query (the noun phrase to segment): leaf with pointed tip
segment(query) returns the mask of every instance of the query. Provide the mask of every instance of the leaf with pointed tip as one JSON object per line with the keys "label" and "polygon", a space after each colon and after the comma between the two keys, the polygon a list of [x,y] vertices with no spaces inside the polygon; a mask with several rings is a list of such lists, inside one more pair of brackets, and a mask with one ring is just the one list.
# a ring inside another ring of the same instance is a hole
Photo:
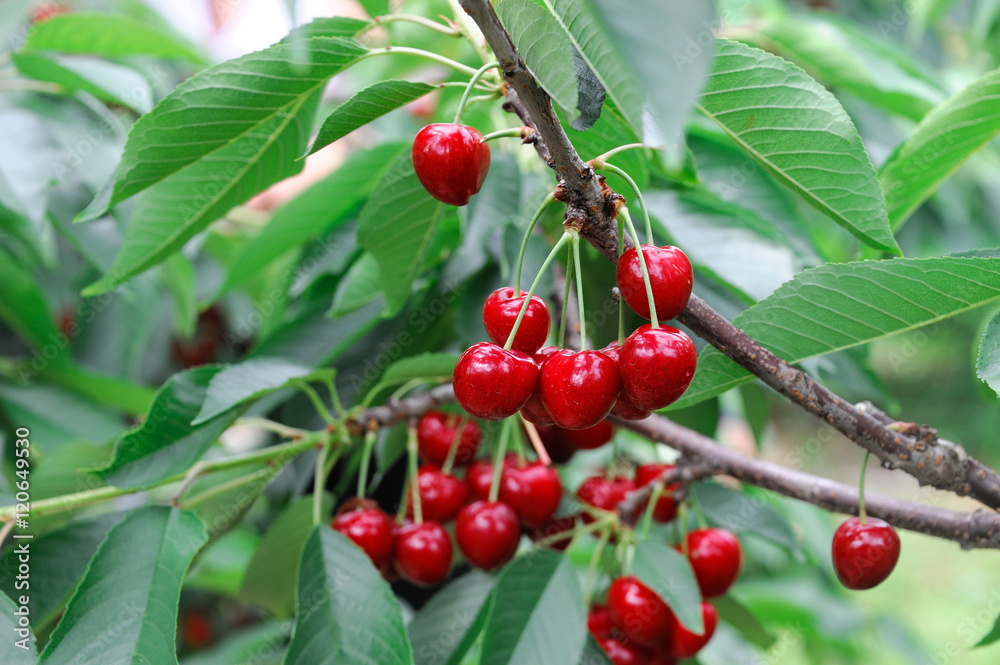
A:
{"label": "leaf with pointed tip", "polygon": [[1000,617],[999,615],[991,631],[978,642],[973,648],[978,648],[990,645],[1000,641]]}
{"label": "leaf with pointed tip", "polygon": [[1000,396],[1000,313],[996,313],[985,326],[979,348],[977,360],[977,376]]}
{"label": "leaf with pointed tip", "polygon": [[197,426],[209,421],[249,400],[258,398],[288,385],[295,380],[333,379],[334,369],[317,370],[282,358],[268,357],[257,357],[235,364],[226,366],[211,377],[201,409],[190,424]]}
{"label": "leaf with pointed tip", "polygon": [[699,634],[703,632],[701,605],[701,595],[691,565],[683,555],[664,543],[654,539],[640,541],[636,546],[633,571],[640,581],[659,595],[682,624],[691,631]]}
{"label": "leaf with pointed tip", "polygon": [[852,121],[835,97],[796,66],[779,57],[737,42],[719,40],[712,72],[699,102],[699,111],[717,123],[739,146],[776,179],[866,244],[885,251],[901,253],[889,226],[883,194],[873,167]]}
{"label": "leaf with pointed tip", "polygon": [[153,106],[152,90],[144,77],[133,69],[97,59],[78,56],[43,55],[38,53],[21,53],[12,55],[12,60],[22,74],[37,80],[54,83],[69,91],[84,91],[102,100],[128,107],[140,113],[148,112]]}
{"label": "leaf with pointed tip", "polygon": [[82,13],[74,12],[56,16],[33,26],[23,47],[22,51],[47,51],[71,54],[85,54],[109,57],[134,56],[150,56],[168,59],[184,59],[201,65],[208,61],[195,47],[184,42],[176,36],[158,29],[133,18],[121,15]]}

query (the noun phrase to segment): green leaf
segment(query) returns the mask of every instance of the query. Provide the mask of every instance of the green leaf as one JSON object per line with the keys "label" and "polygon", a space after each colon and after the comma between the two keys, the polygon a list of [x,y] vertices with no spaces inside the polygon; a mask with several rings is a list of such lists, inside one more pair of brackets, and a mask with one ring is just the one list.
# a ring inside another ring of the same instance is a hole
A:
{"label": "green leaf", "polygon": [[702,619],[700,590],[689,562],[683,555],[664,543],[653,539],[640,541],[636,546],[633,567],[634,574],[648,587],[657,593],[671,609],[680,622],[692,632],[700,634],[704,631]]}
{"label": "green leaf", "polygon": [[332,377],[333,370],[317,370],[281,358],[265,357],[256,357],[237,364],[226,366],[214,375],[210,380],[201,409],[190,424],[197,426],[209,421],[247,401],[261,397],[287,385],[297,379],[313,380],[321,375]]}
{"label": "green leaf", "polygon": [[604,650],[598,644],[592,635],[588,633],[584,651],[578,665],[614,665]]}
{"label": "green leaf", "polygon": [[393,384],[404,383],[411,380],[425,378],[451,377],[458,360],[459,355],[450,353],[426,353],[402,359],[392,364],[381,377],[381,382],[385,384]]}
{"label": "green leaf", "polygon": [[310,155],[378,118],[411,102],[439,88],[430,84],[401,80],[383,80],[361,90],[327,116],[323,123],[315,140],[309,150]]}
{"label": "green leaf", "polygon": [[405,149],[401,143],[386,143],[370,150],[355,153],[338,169],[278,209],[261,233],[243,247],[232,261],[220,295],[258,275],[261,269],[289,250],[317,237],[348,221],[374,189],[385,169]]}
{"label": "green leaf", "polygon": [[313,530],[303,548],[297,588],[296,626],[283,665],[331,665],[343,663],[377,663],[381,665],[412,664],[414,660],[399,604],[389,586],[364,552],[344,535],[326,526],[319,526]]}
{"label": "green leaf", "polygon": [[21,264],[0,248],[0,282],[3,286],[0,290],[0,317],[11,329],[32,346],[39,350],[46,350],[45,357],[50,355],[49,350],[57,356],[65,349],[66,341],[58,329],[50,312],[48,302],[37,281],[22,268]]}
{"label": "green leaf", "polygon": [[[279,619],[286,619],[291,616],[295,601],[295,588],[302,548],[313,529],[313,500],[311,496],[290,504],[270,526],[264,535],[248,567],[239,595],[240,600],[259,606]],[[329,514],[333,506],[332,495],[324,494],[323,514]]]}
{"label": "green leaf", "polygon": [[29,601],[29,596],[20,594],[16,596],[17,602],[0,592],[0,633],[4,634],[4,638],[0,643],[0,660],[6,665],[34,665],[36,661],[36,649],[34,636],[29,626],[20,626],[19,621],[28,611],[28,605],[20,605],[21,601]]}
{"label": "green leaf", "polygon": [[383,15],[389,13],[390,9],[389,4],[389,0],[360,0],[360,3],[369,15],[373,17]]}
{"label": "green leaf", "polygon": [[574,62],[574,47],[566,33],[562,31],[558,21],[549,9],[532,0],[498,0],[493,7],[511,38],[528,69],[540,85],[565,112],[579,116],[577,79]]}
{"label": "green leaf", "polygon": [[164,262],[161,275],[164,285],[174,300],[176,313],[177,329],[181,336],[187,338],[193,337],[196,330],[198,315],[196,297],[196,276],[193,264],[190,260],[181,254],[176,254]]}
{"label": "green leaf", "polygon": [[[588,160],[618,146],[641,142],[640,135],[632,130],[616,106],[610,103],[605,105],[599,117],[588,131],[578,131],[574,128],[566,131],[569,138],[584,160]],[[628,173],[641,189],[649,183],[649,160],[643,150],[627,150],[612,157],[611,162]],[[608,185],[618,193],[625,196],[630,205],[637,209],[633,193],[628,183],[615,174],[606,173]]]}
{"label": "green leaf", "polygon": [[794,550],[799,549],[799,543],[788,521],[776,510],[759,497],[713,483],[706,482],[694,485],[692,489],[708,520],[713,524],[737,533],[752,533]]}
{"label": "green leaf", "polygon": [[495,586],[493,611],[487,622],[483,643],[482,665],[578,665],[586,640],[586,621],[581,592],[572,564],[568,558],[552,551],[542,550],[517,558],[503,570]]}
{"label": "green leaf", "polygon": [[302,44],[315,37],[329,37],[352,38],[373,22],[370,21],[347,17],[319,17],[310,22],[294,29],[278,43]]}
{"label": "green leaf", "polygon": [[976,644],[974,648],[988,646],[997,642],[1000,641],[1000,617],[999,615],[991,631]]}
{"label": "green leaf", "polygon": [[350,313],[376,300],[382,295],[379,283],[379,266],[374,256],[369,252],[363,252],[346,273],[338,285],[330,314],[333,317],[340,317]]}
{"label": "green leaf", "polygon": [[[928,259],[901,259],[834,264],[804,271],[767,298],[736,317],[732,322],[754,339],[790,363],[856,346],[929,324],[996,300],[1000,297],[1000,259],[943,257]],[[752,376],[734,362],[713,348],[706,348],[699,356],[697,370],[687,394],[669,408],[682,408],[753,380]]]}
{"label": "green leaf", "polygon": [[424,265],[428,248],[439,224],[454,209],[431,197],[420,183],[414,171],[410,153],[406,152],[398,157],[387,170],[376,187],[380,196],[369,199],[359,218],[358,243],[374,255],[380,266],[380,281],[387,300],[387,308],[391,314],[398,312],[408,299],[419,272]]}
{"label": "green leaf", "polygon": [[873,168],[853,122],[833,95],[823,88],[796,66],[776,56],[736,42],[720,40],[711,75],[700,99],[699,110],[717,123],[751,157],[780,182],[802,196],[804,200],[867,244],[882,250],[899,253],[899,249],[890,229],[883,195]]}
{"label": "green leaf", "polygon": [[770,649],[776,642],[778,638],[771,634],[752,612],[730,594],[712,599],[712,603],[718,612],[721,620],[733,626],[746,641],[763,650]]}
{"label": "green leaf", "polygon": [[37,446],[47,453],[51,453],[64,443],[83,440],[99,444],[117,439],[125,428],[124,420],[115,413],[75,394],[51,385],[28,385],[20,386],[0,385],[0,401],[13,422],[31,430]]}
{"label": "green leaf", "polygon": [[474,571],[453,580],[433,595],[426,605],[420,609],[409,623],[408,630],[416,665],[442,665],[459,662],[477,638],[485,623],[491,592],[495,582],[495,576],[481,571]]}
{"label": "green leaf", "polygon": [[979,349],[976,366],[977,376],[991,388],[1000,395],[1000,311],[990,319],[985,327]]}
{"label": "green leaf", "polygon": [[97,551],[39,661],[45,665],[177,665],[175,644],[177,608],[183,579],[194,556],[208,539],[202,521],[189,512],[158,506],[152,506],[137,510],[111,529]]}
{"label": "green leaf", "polygon": [[279,665],[284,655],[284,646],[292,626],[272,621],[265,621],[244,629],[227,634],[219,642],[206,649],[181,659],[180,665]]}
{"label": "green leaf", "polygon": [[208,365],[194,368],[172,376],[157,393],[149,412],[140,425],[123,436],[116,444],[112,461],[97,474],[109,483],[122,488],[132,488],[149,486],[165,478],[184,472],[196,462],[226,428],[230,426],[238,414],[236,407],[197,426],[192,425],[192,421],[200,411],[205,400],[211,380],[223,370],[219,365]]}
{"label": "green leaf", "polygon": [[899,229],[918,207],[974,153],[996,136],[1000,128],[1000,69],[988,73],[930,111],[884,165],[880,174],[892,229]]}
{"label": "green leaf", "polygon": [[22,74],[40,81],[52,82],[61,86],[70,92],[80,90],[91,94],[101,100],[126,106],[140,113],[148,112],[153,106],[152,90],[144,77],[133,69],[96,59],[78,56],[51,56],[34,53],[12,55],[12,60]]}
{"label": "green leaf", "polygon": [[[144,414],[153,400],[155,393],[153,389],[139,385],[128,380],[89,371],[69,362],[50,363],[38,374],[46,381],[62,386],[90,399],[97,403],[114,407],[132,415]],[[30,371],[27,376],[34,376],[36,371]],[[22,368],[22,372],[27,372],[27,368]]]}
{"label": "green leaf", "polygon": [[73,54],[86,54],[110,57],[133,56],[137,55],[186,60],[199,64],[207,63],[206,57],[192,46],[182,41],[175,36],[134,19],[123,15],[78,13],[58,15],[33,27],[23,47],[23,51],[49,51]]}

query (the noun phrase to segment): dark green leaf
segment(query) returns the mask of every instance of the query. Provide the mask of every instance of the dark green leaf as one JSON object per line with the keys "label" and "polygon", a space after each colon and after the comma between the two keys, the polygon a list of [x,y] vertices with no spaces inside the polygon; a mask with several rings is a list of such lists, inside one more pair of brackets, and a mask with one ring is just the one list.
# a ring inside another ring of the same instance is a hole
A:
{"label": "dark green leaf", "polygon": [[[72,363],[50,363],[39,375],[47,381],[64,387],[92,400],[96,403],[114,407],[132,415],[140,415],[146,412],[153,400],[155,393],[153,389],[139,385],[128,380],[89,371]],[[36,375],[33,370],[28,376]]]}
{"label": "dark green leaf", "polygon": [[658,594],[667,604],[681,623],[691,631],[699,634],[703,632],[701,605],[701,595],[690,564],[684,556],[664,543],[653,539],[640,541],[636,546],[633,566],[634,574],[647,586]]}
{"label": "dark green leaf", "polygon": [[568,558],[548,550],[540,550],[520,557],[506,567],[500,575],[494,592],[493,611],[487,622],[484,635],[482,665],[578,665],[586,640],[586,618],[576,574]]}
{"label": "dark green leaf", "polygon": [[303,548],[297,588],[296,624],[284,665],[331,665],[345,663],[377,663],[381,665],[411,665],[414,661],[400,607],[389,586],[364,552],[344,535],[326,526],[319,526],[313,530]]}
{"label": "dark green leaf", "polygon": [[1000,311],[990,319],[985,327],[979,348],[976,366],[978,377],[1000,395]]}
{"label": "dark green leaf", "polygon": [[322,370],[315,372],[313,368],[304,366],[281,358],[265,357],[256,357],[237,364],[226,366],[212,376],[201,409],[191,424],[197,426],[215,418],[246,401],[260,397],[287,385],[297,379],[311,380],[320,376],[332,378],[333,370]]}
{"label": "dark green leaf", "polygon": [[600,116],[606,96],[606,92],[600,81],[596,76],[578,50],[573,48],[574,64],[577,79],[578,99],[577,107],[580,114],[571,124],[572,128],[577,131],[585,131],[591,129]]}
{"label": "dark green leaf", "polygon": [[177,330],[182,337],[191,338],[195,334],[198,315],[196,297],[196,276],[193,264],[190,260],[181,254],[175,254],[163,264],[161,275],[164,285],[170,293],[173,298],[177,315]]}
{"label": "dark green leaf", "polygon": [[692,488],[707,518],[711,523],[728,529],[737,533],[752,533],[794,550],[799,549],[798,541],[789,523],[780,513],[759,497],[735,490],[713,483],[699,483]]}
{"label": "dark green leaf", "polygon": [[54,83],[71,92],[80,90],[91,94],[99,99],[129,107],[140,113],[148,112],[153,106],[152,90],[144,77],[133,69],[100,60],[78,56],[51,56],[34,53],[13,54],[13,62],[21,73],[36,80]]}
{"label": "dark green leaf", "polygon": [[334,317],[340,317],[345,315],[373,302],[381,296],[381,288],[379,284],[379,266],[374,256],[369,252],[364,252],[354,263],[345,274],[338,286],[334,298],[330,315]]}
{"label": "dark green leaf", "polygon": [[722,596],[712,599],[712,603],[718,612],[721,620],[733,626],[746,641],[761,649],[766,650],[772,647],[778,639],[770,633],[750,611],[731,594]]}
{"label": "dark green leaf", "polygon": [[164,507],[154,506],[137,510],[111,529],[95,554],[64,615],[41,656],[43,665],[105,665],[112,663],[123,665],[176,665],[176,609],[179,602],[181,585],[192,559],[207,540],[204,524],[192,513]]}
{"label": "dark green leaf", "polygon": [[284,655],[284,645],[291,631],[290,624],[268,621],[224,636],[216,645],[180,660],[180,665],[279,665]]}
{"label": "dark green leaf", "polygon": [[408,631],[413,650],[416,665],[446,665],[459,662],[478,636],[485,621],[489,598],[495,581],[495,576],[479,571],[474,571],[453,580],[437,593],[418,611],[409,624]]}
{"label": "dark green leaf", "polygon": [[401,80],[383,80],[361,90],[331,113],[324,121],[315,140],[309,150],[310,155],[376,119],[413,101],[437,89],[437,86],[416,82]]}
{"label": "dark green leaf", "polygon": [[75,394],[54,386],[46,385],[34,385],[18,386],[0,385],[0,401],[13,421],[31,430],[37,446],[47,453],[51,453],[61,445],[73,441],[87,441],[98,444],[108,442],[120,436],[125,427],[124,421],[115,413]]}
{"label": "dark green leaf", "polygon": [[999,615],[991,631],[978,642],[975,646],[976,648],[981,647],[988,646],[997,642],[1000,641],[1000,617]]}
{"label": "dark green leaf", "polygon": [[40,351],[45,351],[44,357],[57,357],[65,349],[66,341],[56,326],[52,316],[45,296],[36,280],[22,268],[20,264],[0,248],[0,282],[3,286],[0,290],[0,318],[12,329],[27,342]]}
{"label": "dark green leaf", "polygon": [[18,624],[21,618],[27,618],[28,606],[20,604],[22,600],[27,601],[29,596],[20,594],[16,596],[17,602],[3,593],[0,593],[0,631],[5,637],[0,643],[0,660],[6,665],[34,665],[36,661],[36,649],[34,636],[29,626]]}

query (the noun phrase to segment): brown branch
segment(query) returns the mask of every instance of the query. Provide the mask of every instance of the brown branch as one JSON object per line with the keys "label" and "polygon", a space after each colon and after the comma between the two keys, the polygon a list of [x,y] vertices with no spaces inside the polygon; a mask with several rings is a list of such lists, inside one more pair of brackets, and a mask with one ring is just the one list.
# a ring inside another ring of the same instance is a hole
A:
{"label": "brown branch", "polygon": [[[667,487],[675,483],[682,486],[674,492],[674,500],[680,500],[685,493],[687,486],[697,481],[718,475],[723,472],[712,462],[690,455],[684,455],[670,468],[664,470],[657,480]],[[618,504],[617,510],[622,520],[628,523],[634,523],[647,502],[653,493],[656,482],[650,482],[636,490],[628,493],[623,501]]]}
{"label": "brown branch", "polygon": [[452,385],[448,383],[436,387],[425,393],[421,393],[402,399],[392,400],[384,405],[364,409],[345,423],[353,435],[358,435],[364,431],[369,431],[394,424],[405,418],[419,416],[442,404],[449,403],[455,401]]}

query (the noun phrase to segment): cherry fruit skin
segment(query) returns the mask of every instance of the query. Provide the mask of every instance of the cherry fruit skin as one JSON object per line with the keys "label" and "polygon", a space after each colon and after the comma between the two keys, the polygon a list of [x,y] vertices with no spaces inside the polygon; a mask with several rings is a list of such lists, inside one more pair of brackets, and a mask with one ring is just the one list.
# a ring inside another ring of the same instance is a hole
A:
{"label": "cherry fruit skin", "polygon": [[868,516],[864,525],[857,516],[842,523],[835,532],[832,543],[832,551],[834,568],[838,578],[846,588],[854,590],[864,590],[872,588],[884,581],[892,572],[898,560],[900,552],[900,540],[894,528],[883,520]]}
{"label": "cherry fruit skin", "polygon": [[[654,509],[653,519],[659,522],[670,522],[676,517],[677,507],[672,494],[679,488],[679,484],[672,484],[665,487]],[[639,466],[636,470],[636,484],[641,487],[655,481],[666,470],[675,468],[674,465],[664,464],[646,464]]]}
{"label": "cherry fruit skin", "polygon": [[[535,389],[522,409],[521,412],[525,419],[537,426],[552,426],[554,422],[542,403],[539,384]],[[560,351],[559,347],[544,347],[533,353],[533,358],[540,369],[545,361],[552,355]]]}
{"label": "cherry fruit skin", "polygon": [[673,622],[672,639],[672,647],[673,655],[679,659],[690,658],[694,656],[711,640],[718,623],[718,613],[714,606],[703,600],[701,606],[704,631],[702,634],[693,633],[683,626],[675,617]]}
{"label": "cherry fruit skin", "polygon": [[483,142],[481,133],[471,127],[450,123],[434,123],[426,126],[417,133],[412,148],[412,162],[418,179],[431,196],[449,205],[462,206],[467,204],[471,196],[479,192],[488,172],[490,164],[490,149],[488,143]]}
{"label": "cherry fruit skin", "polygon": [[694,375],[697,359],[697,354],[694,344],[686,334],[676,328],[665,326],[655,329],[646,323],[630,335],[623,346],[618,363],[624,392],[637,408],[651,411],[663,408],[680,398],[687,389]]}
{"label": "cherry fruit skin", "polygon": [[[468,500],[470,493],[469,485],[456,477],[445,473],[438,466],[431,464],[425,464],[418,470],[418,485],[421,502],[422,515],[424,519],[434,522],[444,523],[452,521]],[[412,499],[408,508],[408,514],[412,514]]]}
{"label": "cherry fruit skin", "polygon": [[561,435],[564,440],[575,449],[580,450],[589,450],[598,448],[606,444],[613,438],[615,430],[613,425],[607,420],[603,420],[596,425],[589,428],[577,430],[561,430]]}
{"label": "cherry fruit skin", "polygon": [[648,660],[646,651],[621,636],[615,636],[609,635],[602,638],[597,638],[596,640],[611,662],[615,665],[648,665]]}
{"label": "cherry fruit skin", "polygon": [[481,459],[473,462],[466,470],[466,481],[470,489],[471,497],[475,500],[484,500],[488,497],[493,475],[493,466],[491,462],[485,459]]}
{"label": "cherry fruit skin", "polygon": [[690,531],[687,538],[688,556],[703,597],[710,598],[722,595],[730,588],[739,575],[742,563],[742,550],[738,539],[731,531],[718,528],[707,528]]}
{"label": "cherry fruit skin", "polygon": [[610,586],[607,599],[608,609],[615,627],[629,640],[641,646],[651,647],[664,640],[670,633],[673,627],[674,616],[668,606],[658,595],[633,576],[617,578]]}
{"label": "cherry fruit skin", "polygon": [[614,628],[611,617],[606,605],[595,604],[591,608],[587,616],[587,625],[589,633],[596,639],[600,639],[611,635]]}
{"label": "cherry fruit skin", "polygon": [[477,501],[462,508],[457,517],[455,527],[456,538],[459,548],[472,566],[489,570],[499,567],[511,559],[516,551],[520,537],[520,528],[517,516],[511,507],[501,502]]}
{"label": "cherry fruit skin", "polygon": [[554,469],[538,461],[522,466],[512,465],[502,470],[499,499],[512,508],[523,525],[529,529],[537,528],[549,522],[559,506],[563,493],[560,478]]}
{"label": "cherry fruit skin", "polygon": [[[429,463],[439,466],[443,466],[458,430],[463,426],[463,420],[458,416],[438,411],[429,411],[419,419],[417,426],[418,449],[422,459]],[[473,460],[481,442],[481,432],[479,426],[467,417],[464,421],[464,427],[455,455],[454,463],[462,467]]]}
{"label": "cherry fruit skin", "polygon": [[[577,492],[578,499],[584,503],[604,510],[613,511],[621,501],[625,499],[627,493],[636,489],[636,485],[632,479],[619,476],[611,480],[606,479],[603,475],[595,475],[584,480]],[[593,522],[593,518],[584,512],[583,518],[586,523]]]}
{"label": "cherry fruit skin", "polygon": [[394,547],[394,524],[392,518],[375,506],[374,502],[364,501],[360,509],[352,509],[348,506],[336,515],[332,522],[331,527],[349,538],[367,554],[377,569],[381,570],[387,566],[391,559]]}
{"label": "cherry fruit skin", "polygon": [[[624,389],[623,389],[616,404],[612,409],[611,414],[627,420],[642,420],[649,416],[652,411],[641,409],[634,404]],[[601,350],[605,355],[612,358],[617,364],[620,360],[621,346],[616,340]]]}
{"label": "cherry fruit skin", "polygon": [[501,420],[512,415],[522,408],[538,384],[539,371],[533,359],[527,355],[517,351],[508,351],[495,344],[483,342],[469,347],[457,362],[453,375],[453,386],[457,400],[468,413],[484,420]]}
{"label": "cherry fruit skin", "polygon": [[425,521],[420,524],[405,524],[397,529],[393,554],[396,568],[404,578],[418,585],[429,586],[441,583],[446,579],[450,571],[453,555],[453,548],[449,535],[438,522]]}
{"label": "cherry fruit skin", "polygon": [[[506,287],[496,290],[487,297],[483,309],[483,320],[486,331],[491,340],[500,346],[504,346],[523,305],[527,292],[521,289],[519,297],[514,297],[514,288]],[[529,303],[512,344],[513,349],[531,355],[538,351],[544,344],[550,328],[550,315],[547,307],[542,299],[533,295]]]}
{"label": "cherry fruit skin", "polygon": [[555,424],[565,429],[580,430],[596,426],[609,414],[617,400],[621,389],[618,364],[599,351],[580,351],[561,350],[548,358],[542,366],[539,375],[539,383],[542,402]]}
{"label": "cherry fruit skin", "polygon": [[[667,320],[676,318],[686,306],[691,295],[693,283],[693,273],[691,264],[685,253],[678,248],[671,246],[657,247],[649,245],[642,245],[643,256],[648,270],[657,314],[659,320]],[[634,247],[626,251],[619,260],[616,267],[616,278],[621,296],[635,312],[647,319],[651,318],[647,293],[637,252]]]}

